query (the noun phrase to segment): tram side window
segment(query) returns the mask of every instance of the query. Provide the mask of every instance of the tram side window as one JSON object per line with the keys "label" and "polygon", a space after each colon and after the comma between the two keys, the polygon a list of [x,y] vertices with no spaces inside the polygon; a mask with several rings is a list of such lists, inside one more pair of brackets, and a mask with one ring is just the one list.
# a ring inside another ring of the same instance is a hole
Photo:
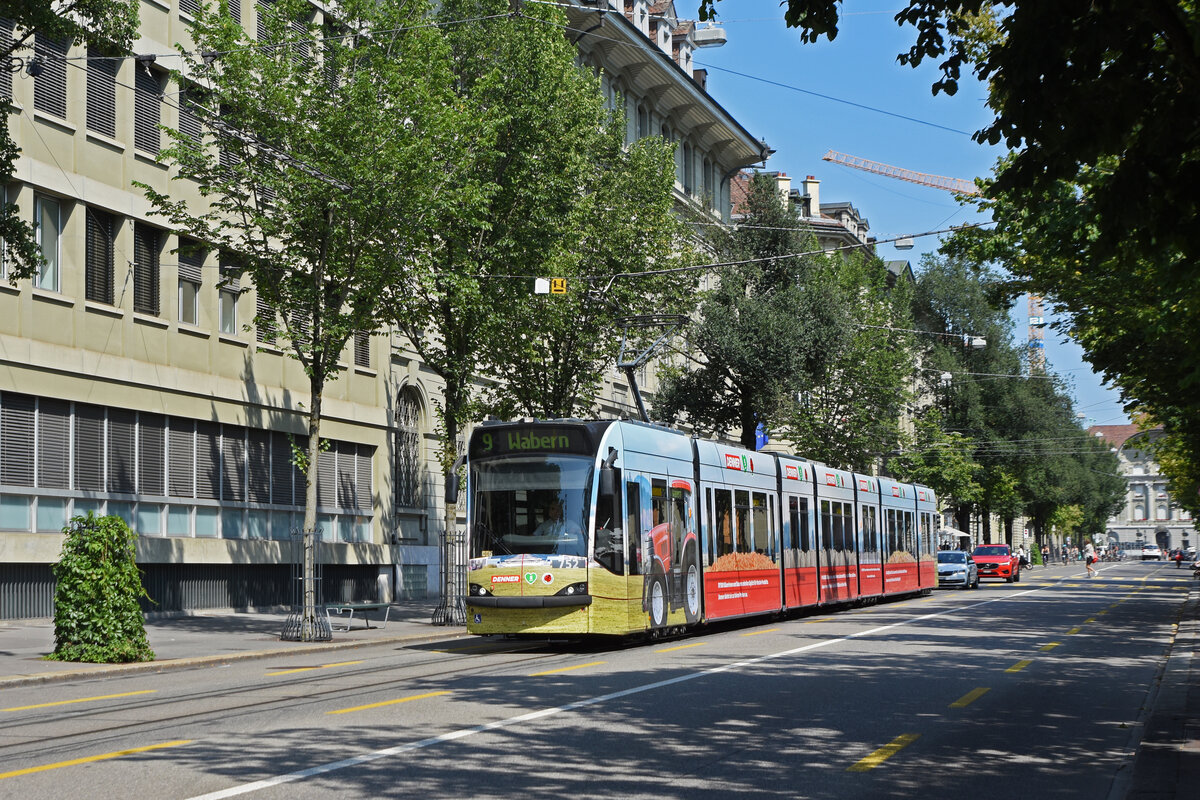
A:
{"label": "tram side window", "polygon": [[822,547],[826,550],[831,550],[835,549],[833,539],[833,517],[831,503],[827,500],[821,500],[821,529],[820,534]]}
{"label": "tram side window", "polygon": [[736,548],[738,552],[753,552],[752,532],[750,522],[750,494],[748,490],[735,490],[734,494],[735,504],[735,535],[737,542]]}
{"label": "tram side window", "polygon": [[916,546],[916,540],[914,528],[914,516],[913,512],[903,512],[904,538],[905,548],[915,559],[917,555]]}
{"label": "tram side window", "polygon": [[843,546],[846,551],[851,552],[855,552],[857,548],[855,522],[852,505],[848,503],[840,504],[843,529]]}
{"label": "tram side window", "polygon": [[864,552],[874,552],[878,551],[878,540],[877,519],[876,517],[877,509],[873,507],[864,507],[862,511],[862,524],[863,544]]}
{"label": "tram side window", "polygon": [[753,551],[774,558],[772,543],[773,537],[769,519],[768,504],[768,498],[764,493],[753,492],[752,499]]}
{"label": "tram side window", "polygon": [[806,551],[811,550],[809,523],[807,511],[807,501],[790,496],[789,501],[790,533],[790,548]]}
{"label": "tram side window", "polygon": [[900,549],[898,539],[897,513],[895,509],[890,508],[885,510],[886,518],[886,528],[885,533],[887,545],[887,555],[890,556]]}
{"label": "tram side window", "polygon": [[732,493],[729,489],[716,489],[714,500],[714,528],[713,537],[716,541],[716,555],[718,557],[734,552],[733,511]]}
{"label": "tram side window", "polygon": [[[610,496],[599,498],[596,511],[597,527],[595,541],[595,556],[597,561],[608,570],[618,575],[624,574],[624,560],[625,547],[622,534],[621,521],[620,494],[615,492]],[[621,486],[621,469],[614,469],[614,486]]]}
{"label": "tram side window", "polygon": [[641,530],[640,489],[637,483],[632,481],[625,484],[626,504],[625,533],[626,559],[630,575],[636,575],[641,574]]}

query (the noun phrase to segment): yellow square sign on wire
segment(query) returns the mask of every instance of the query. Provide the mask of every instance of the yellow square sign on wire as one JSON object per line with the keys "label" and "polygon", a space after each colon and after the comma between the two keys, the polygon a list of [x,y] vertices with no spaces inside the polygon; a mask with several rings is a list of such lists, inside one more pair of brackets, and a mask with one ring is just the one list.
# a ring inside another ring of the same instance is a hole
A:
{"label": "yellow square sign on wire", "polygon": [[551,278],[551,294],[565,294],[567,290],[567,279],[563,278]]}

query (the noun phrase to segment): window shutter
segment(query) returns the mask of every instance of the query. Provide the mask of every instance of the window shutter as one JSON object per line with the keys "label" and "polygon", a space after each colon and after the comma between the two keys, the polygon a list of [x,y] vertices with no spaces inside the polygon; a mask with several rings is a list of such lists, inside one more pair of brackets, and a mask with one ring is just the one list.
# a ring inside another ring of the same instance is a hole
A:
{"label": "window shutter", "polygon": [[179,0],[179,9],[181,13],[185,13],[194,18],[199,15],[200,7],[200,0]]}
{"label": "window shutter", "polygon": [[337,456],[336,443],[332,443],[335,445],[326,450],[320,450],[318,454],[318,480],[317,493],[319,506],[332,507],[336,505],[337,499],[337,477],[336,464]]}
{"label": "window shutter", "polygon": [[258,429],[250,429],[249,434],[247,462],[249,498],[250,502],[267,504],[271,502],[271,480],[272,476],[271,465],[271,432]]}
{"label": "window shutter", "polygon": [[103,407],[77,403],[75,407],[74,466],[74,489],[79,490],[103,491],[105,487],[104,483],[104,452],[105,412]]}
{"label": "window shutter", "polygon": [[218,491],[220,484],[220,452],[219,425],[213,422],[196,421],[196,479],[197,489],[196,494],[197,498],[214,500],[219,499]]}
{"label": "window shutter", "polygon": [[159,262],[160,242],[158,230],[143,223],[134,223],[134,311],[157,316],[159,312]]}
{"label": "window shutter", "polygon": [[227,14],[241,26],[241,0],[227,0]]}
{"label": "window shutter", "polygon": [[37,405],[37,454],[38,468],[37,487],[65,489],[70,488],[70,456],[69,451],[70,429],[70,405],[68,401],[44,398],[39,398]]}
{"label": "window shutter", "polygon": [[86,120],[88,129],[115,138],[116,134],[115,112],[116,102],[116,81],[118,60],[107,58],[95,49],[89,47],[86,76],[87,97]]}
{"label": "window shutter", "polygon": [[138,417],[138,490],[142,495],[161,496],[166,495],[165,476],[165,418],[159,414],[141,412]]}
{"label": "window shutter", "polygon": [[370,334],[366,331],[355,331],[353,335],[354,355],[354,365],[366,368],[370,366]]}
{"label": "window shutter", "polygon": [[40,33],[35,35],[35,54],[42,62],[42,72],[34,80],[34,109],[66,119],[66,64],[67,40],[54,41]]}
{"label": "window shutter", "polygon": [[180,93],[179,112],[179,133],[198,147],[202,142],[203,132],[199,110],[202,99],[201,91],[194,86],[190,86]]}
{"label": "window shutter", "polygon": [[373,473],[372,466],[376,447],[360,444],[357,449],[356,464],[356,482],[357,508],[361,511],[368,512],[372,510],[373,495],[372,478]]}
{"label": "window shutter", "polygon": [[200,284],[202,280],[202,268],[206,255],[203,246],[195,240],[181,237],[179,241],[178,252],[178,276],[180,280],[185,280]]}
{"label": "window shutter", "polygon": [[134,412],[121,409],[110,409],[108,416],[108,466],[107,487],[109,492],[132,493],[136,492],[136,417]]}
{"label": "window shutter", "polygon": [[271,451],[271,485],[272,503],[282,505],[296,505],[294,498],[294,493],[303,498],[302,482],[296,490],[293,486],[293,477],[297,472],[292,461],[291,436],[283,432],[274,432],[272,436]]}
{"label": "window shutter", "polygon": [[194,425],[193,420],[174,417],[170,418],[169,446],[169,496],[182,497],[190,498],[195,496],[195,454]]}
{"label": "window shutter", "polygon": [[259,342],[274,343],[276,338],[275,333],[275,327],[272,323],[275,318],[274,310],[266,303],[260,292],[256,298],[256,337]]}
{"label": "window shutter", "polygon": [[339,508],[348,509],[357,507],[356,479],[357,475],[356,455],[357,449],[355,443],[345,442],[336,442],[333,449],[336,453],[336,503]]}
{"label": "window shutter", "polygon": [[219,258],[220,287],[236,292],[240,292],[240,276],[245,270],[234,255],[226,251],[222,251]]}
{"label": "window shutter", "polygon": [[115,228],[113,216],[105,212],[89,207],[86,211],[86,240],[85,245],[86,299],[112,305],[114,298],[114,240]]}
{"label": "window shutter", "polygon": [[[8,52],[13,43],[13,20],[6,18],[0,18],[0,52]],[[7,69],[0,69],[0,97],[12,99],[12,72]]]}
{"label": "window shutter", "polygon": [[34,414],[35,402],[32,396],[8,392],[4,392],[0,397],[0,483],[16,486],[32,487],[34,483],[33,441],[34,437]]}
{"label": "window shutter", "polygon": [[222,457],[221,461],[222,493],[221,499],[228,501],[244,502],[246,498],[245,484],[246,472],[245,429],[239,426],[222,425]]}
{"label": "window shutter", "polygon": [[162,93],[160,77],[143,64],[138,64],[135,73],[134,143],[136,148],[148,153],[158,155],[160,148],[160,129]]}

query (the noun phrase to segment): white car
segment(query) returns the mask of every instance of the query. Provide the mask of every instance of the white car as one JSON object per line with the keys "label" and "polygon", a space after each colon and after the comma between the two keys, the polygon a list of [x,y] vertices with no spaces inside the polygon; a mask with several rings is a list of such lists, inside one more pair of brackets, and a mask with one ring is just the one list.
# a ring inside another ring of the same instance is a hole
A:
{"label": "white car", "polygon": [[1143,546],[1141,552],[1141,558],[1143,561],[1153,559],[1158,560],[1162,560],[1163,556],[1161,549],[1157,546],[1148,544]]}

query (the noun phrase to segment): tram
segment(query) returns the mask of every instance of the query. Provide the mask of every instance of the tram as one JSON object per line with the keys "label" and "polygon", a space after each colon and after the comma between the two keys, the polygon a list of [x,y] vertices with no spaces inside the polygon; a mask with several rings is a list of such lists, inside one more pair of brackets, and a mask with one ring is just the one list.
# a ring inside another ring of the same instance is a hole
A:
{"label": "tram", "polygon": [[894,595],[926,593],[936,586],[935,524],[937,499],[929,488],[836,469],[800,457],[752,451],[696,438],[663,426],[626,420],[485,422],[472,432],[467,451],[468,633],[551,636],[672,634],[713,621],[780,613],[805,607],[870,601]]}

